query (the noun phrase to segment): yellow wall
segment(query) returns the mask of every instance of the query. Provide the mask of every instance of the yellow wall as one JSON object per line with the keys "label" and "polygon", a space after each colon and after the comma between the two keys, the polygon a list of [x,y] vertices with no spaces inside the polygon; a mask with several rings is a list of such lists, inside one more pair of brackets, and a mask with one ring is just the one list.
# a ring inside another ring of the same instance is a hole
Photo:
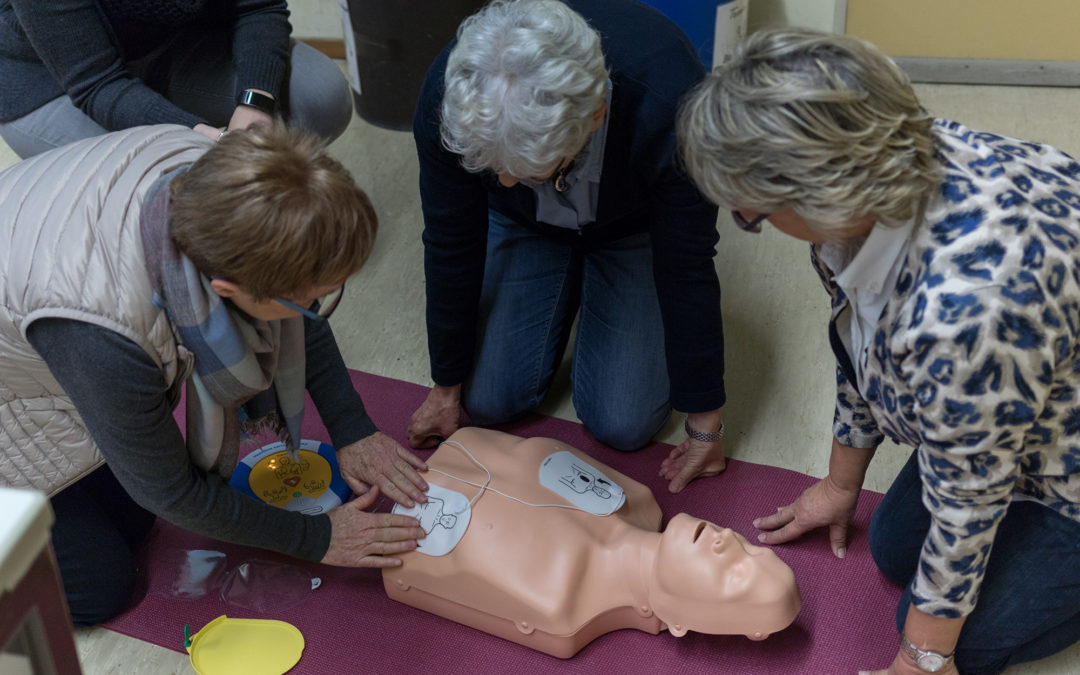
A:
{"label": "yellow wall", "polygon": [[926,57],[980,59],[1080,60],[1080,40],[1077,35],[1080,24],[1080,0],[847,0],[846,32],[872,42],[893,57]]}

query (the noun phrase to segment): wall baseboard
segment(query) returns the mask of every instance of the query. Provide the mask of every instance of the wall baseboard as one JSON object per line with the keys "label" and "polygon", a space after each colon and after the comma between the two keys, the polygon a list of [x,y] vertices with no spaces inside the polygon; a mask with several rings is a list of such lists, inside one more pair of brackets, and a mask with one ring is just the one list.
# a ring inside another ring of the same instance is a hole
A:
{"label": "wall baseboard", "polygon": [[894,57],[894,61],[916,82],[973,84],[1048,86],[1080,86],[1080,61],[1017,60],[1003,59],[971,59],[904,57]]}

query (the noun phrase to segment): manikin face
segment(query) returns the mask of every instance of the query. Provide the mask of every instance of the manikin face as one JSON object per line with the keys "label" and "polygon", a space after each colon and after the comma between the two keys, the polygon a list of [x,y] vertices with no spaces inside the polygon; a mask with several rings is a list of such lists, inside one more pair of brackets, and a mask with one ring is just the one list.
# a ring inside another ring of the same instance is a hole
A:
{"label": "manikin face", "polygon": [[745,538],[733,531],[685,514],[677,514],[661,536],[650,592],[650,601],[656,615],[667,624],[672,634],[681,635],[688,630],[716,634],[746,634],[759,639],[788,625],[801,605],[792,571],[769,549],[749,544]]}

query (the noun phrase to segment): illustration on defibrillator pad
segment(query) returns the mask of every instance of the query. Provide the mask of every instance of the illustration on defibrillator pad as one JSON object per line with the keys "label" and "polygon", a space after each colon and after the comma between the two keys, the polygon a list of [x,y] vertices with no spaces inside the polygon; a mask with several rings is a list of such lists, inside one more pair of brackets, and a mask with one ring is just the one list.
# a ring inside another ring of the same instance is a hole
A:
{"label": "illustration on defibrillator pad", "polygon": [[611,493],[609,489],[612,485],[609,481],[596,475],[587,469],[576,464],[571,465],[572,471],[570,475],[562,477],[560,481],[578,493],[582,494],[587,491],[591,491],[603,499],[607,499],[611,498]]}
{"label": "illustration on defibrillator pad", "polygon": [[455,526],[457,521],[457,515],[447,512],[444,500],[436,497],[429,497],[428,502],[419,505],[420,511],[417,517],[420,521],[420,525],[429,536],[436,527],[442,527],[448,530],[452,530]]}
{"label": "illustration on defibrillator pad", "polygon": [[447,554],[454,548],[464,535],[469,523],[471,510],[468,498],[461,493],[430,483],[427,495],[428,501],[408,508],[396,503],[391,512],[416,518],[426,533],[426,537],[418,542],[417,552],[433,556],[441,556]]}
{"label": "illustration on defibrillator pad", "polygon": [[595,515],[609,515],[619,509],[625,501],[625,494],[620,486],[597,469],[585,463],[572,453],[567,451],[558,451],[545,458],[540,467],[539,476],[541,485],[557,494],[575,506]]}

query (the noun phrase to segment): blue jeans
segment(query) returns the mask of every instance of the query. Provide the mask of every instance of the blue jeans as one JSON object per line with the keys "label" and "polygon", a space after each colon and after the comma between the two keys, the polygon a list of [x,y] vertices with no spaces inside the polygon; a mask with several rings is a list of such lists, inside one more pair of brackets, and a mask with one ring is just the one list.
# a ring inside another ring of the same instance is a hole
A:
{"label": "blue jeans", "polygon": [[[222,127],[228,123],[236,104],[236,79],[232,56],[231,36],[224,32],[191,29],[180,33],[164,47],[147,57],[127,64],[129,71],[177,106],[204,119],[212,125]],[[308,45],[293,40],[289,74],[281,94],[281,103],[284,116],[290,123],[320,136],[328,143],[344,132],[352,117],[353,108],[350,88],[339,68],[332,60]],[[72,142],[103,134],[108,132],[74,105],[70,98],[64,94],[21,117],[0,125],[0,137],[23,159]]]}
{"label": "blue jeans", "polygon": [[136,551],[155,521],[155,516],[141,507],[132,500],[107,466],[103,466],[51,498],[55,518],[51,538],[73,623],[77,625],[94,625],[109,620],[124,611],[131,602],[135,593],[137,576]]}
{"label": "blue jeans", "polygon": [[464,386],[463,403],[474,423],[497,424],[519,416],[537,406],[546,394],[566,348],[575,316],[580,312],[571,371],[574,407],[583,424],[599,441],[621,450],[635,450],[646,444],[665,423],[670,412],[663,326],[653,277],[651,244],[647,233],[635,234],[589,250],[542,234],[491,211],[480,315],[479,345],[474,370]]}
{"label": "blue jeans", "polygon": [[[960,673],[997,673],[1012,665],[1053,655],[1080,640],[1080,524],[1042,505],[1026,500],[1011,503],[996,535],[976,608],[968,617],[961,632],[955,659]],[[903,629],[911,599],[910,583],[915,575],[923,540],[930,527],[930,515],[921,502],[922,487],[917,464],[917,455],[913,453],[873,515],[868,539],[875,562],[889,580],[906,588],[897,610],[897,628]]]}

